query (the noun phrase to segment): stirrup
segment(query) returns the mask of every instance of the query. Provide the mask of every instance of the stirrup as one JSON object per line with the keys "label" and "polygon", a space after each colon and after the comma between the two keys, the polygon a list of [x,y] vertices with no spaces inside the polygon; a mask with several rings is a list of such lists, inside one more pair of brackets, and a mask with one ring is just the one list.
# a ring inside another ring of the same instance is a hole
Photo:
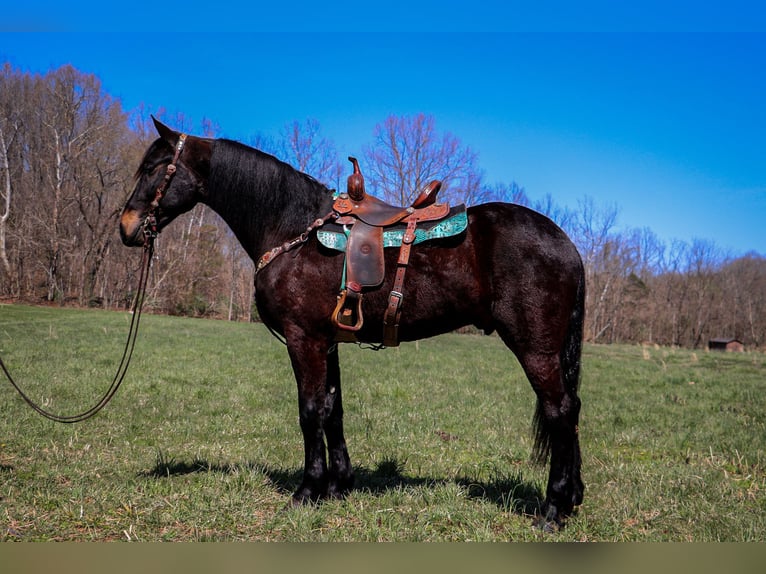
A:
{"label": "stirrup", "polygon": [[338,329],[343,331],[354,332],[359,331],[363,324],[363,318],[361,306],[362,297],[362,293],[347,288],[342,290],[338,296],[338,301],[332,316],[332,320]]}

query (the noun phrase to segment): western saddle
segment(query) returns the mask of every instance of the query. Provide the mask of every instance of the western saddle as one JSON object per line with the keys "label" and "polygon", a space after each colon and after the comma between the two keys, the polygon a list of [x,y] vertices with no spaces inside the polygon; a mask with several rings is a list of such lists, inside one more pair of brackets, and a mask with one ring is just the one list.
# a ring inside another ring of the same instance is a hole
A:
{"label": "western saddle", "polygon": [[344,226],[348,237],[346,247],[346,265],[340,293],[332,318],[337,330],[337,341],[356,342],[356,334],[363,326],[362,300],[364,290],[379,287],[383,282],[385,274],[384,244],[383,239],[384,229],[394,226],[406,226],[400,248],[393,288],[389,295],[387,307],[384,316],[383,346],[399,346],[398,329],[400,321],[404,279],[418,223],[437,221],[446,218],[450,212],[450,205],[435,203],[436,197],[441,187],[441,182],[437,180],[430,182],[409,207],[392,206],[366,193],[364,179],[355,157],[349,157],[354,170],[347,182],[347,192],[337,195],[332,209],[337,216],[334,223]]}

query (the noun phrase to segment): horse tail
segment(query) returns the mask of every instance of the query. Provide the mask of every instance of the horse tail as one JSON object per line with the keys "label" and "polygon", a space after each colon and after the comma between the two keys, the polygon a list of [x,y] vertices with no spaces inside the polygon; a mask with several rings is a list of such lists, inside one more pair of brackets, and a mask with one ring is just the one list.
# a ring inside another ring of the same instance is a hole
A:
{"label": "horse tail", "polygon": [[[581,269],[577,287],[575,304],[571,313],[566,334],[560,354],[561,371],[566,394],[572,403],[571,408],[576,409],[575,421],[579,415],[580,400],[577,394],[579,386],[585,309],[585,277]],[[553,437],[553,430],[548,419],[544,415],[542,402],[538,399],[533,422],[535,440],[532,457],[538,464],[545,464],[549,458]],[[572,430],[577,433],[577,428]]]}
{"label": "horse tail", "polygon": [[584,273],[581,273],[578,283],[576,297],[576,302],[569,323],[561,359],[564,382],[567,392],[576,397],[580,381],[580,374],[585,308],[585,280]]}

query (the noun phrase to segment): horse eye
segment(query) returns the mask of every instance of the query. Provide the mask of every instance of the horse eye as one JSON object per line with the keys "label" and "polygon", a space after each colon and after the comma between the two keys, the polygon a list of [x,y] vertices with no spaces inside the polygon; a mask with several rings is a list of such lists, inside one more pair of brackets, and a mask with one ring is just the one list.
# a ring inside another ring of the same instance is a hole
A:
{"label": "horse eye", "polygon": [[140,175],[145,176],[151,176],[155,175],[162,166],[162,164],[146,164],[140,168]]}

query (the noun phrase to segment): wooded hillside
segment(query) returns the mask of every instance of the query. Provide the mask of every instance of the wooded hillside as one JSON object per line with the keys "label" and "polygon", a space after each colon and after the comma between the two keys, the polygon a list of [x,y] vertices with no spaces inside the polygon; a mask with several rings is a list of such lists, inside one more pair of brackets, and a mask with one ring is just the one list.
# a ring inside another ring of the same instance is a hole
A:
{"label": "wooded hillside", "polygon": [[[145,149],[155,137],[146,109],[124,110],[120,100],[104,92],[98,78],[66,66],[42,75],[30,75],[5,64],[0,70],[0,299],[122,309],[130,303],[139,258],[134,250],[123,248],[118,235],[118,215],[133,186],[133,174]],[[499,199],[525,204],[548,215],[568,232],[579,248],[587,269],[586,339],[593,342],[646,342],[702,348],[713,337],[736,337],[750,349],[766,345],[766,260],[762,254],[727,255],[710,239],[664,242],[649,229],[619,229],[617,205],[597,205],[585,196],[574,210],[560,207],[553,196],[532,200],[517,182],[485,183],[477,155],[452,134],[438,132],[433,118],[424,114],[412,117],[388,117],[372,129],[371,143],[361,160],[371,191],[400,204],[430,179],[444,179],[449,200],[470,203]],[[166,229],[159,238],[148,302],[157,312],[250,321],[253,265],[215,213],[200,206]],[[319,124],[311,119],[289,123],[277,139],[254,133],[247,143],[277,156],[334,187],[340,187],[347,169],[333,143],[322,136]],[[199,135],[217,136],[218,128],[206,117],[194,124],[180,112],[171,117],[161,110],[151,110],[173,127]]]}

